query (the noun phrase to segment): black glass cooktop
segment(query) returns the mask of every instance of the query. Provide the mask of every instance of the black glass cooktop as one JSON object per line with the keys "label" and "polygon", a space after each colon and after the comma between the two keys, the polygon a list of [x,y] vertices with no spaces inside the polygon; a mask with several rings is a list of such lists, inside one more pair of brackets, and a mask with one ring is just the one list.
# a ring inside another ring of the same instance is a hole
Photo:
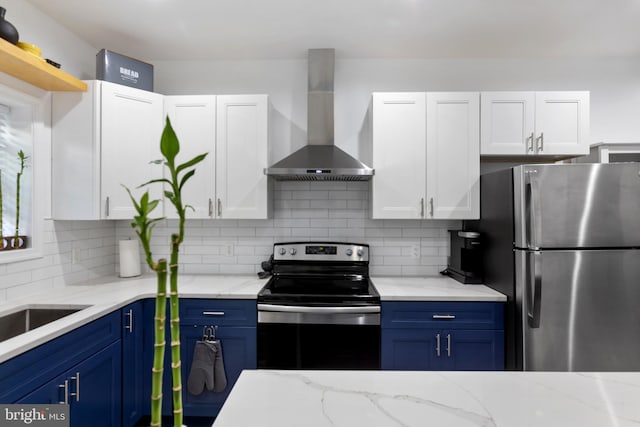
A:
{"label": "black glass cooktop", "polygon": [[258,302],[270,302],[280,304],[291,304],[324,305],[332,304],[344,305],[379,304],[380,300],[379,294],[369,279],[361,276],[341,276],[337,277],[321,276],[280,275],[272,277],[258,294]]}

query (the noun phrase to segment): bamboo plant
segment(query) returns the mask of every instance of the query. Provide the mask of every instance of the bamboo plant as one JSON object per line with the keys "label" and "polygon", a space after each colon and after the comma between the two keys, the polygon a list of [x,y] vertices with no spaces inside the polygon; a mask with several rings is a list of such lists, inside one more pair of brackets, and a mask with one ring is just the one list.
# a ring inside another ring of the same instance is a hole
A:
{"label": "bamboo plant", "polygon": [[168,117],[161,139],[160,147],[170,178],[155,179],[141,185],[141,187],[156,183],[166,184],[164,195],[174,206],[179,218],[178,232],[171,235],[171,252],[169,264],[164,258],[155,262],[151,253],[150,244],[153,227],[163,218],[150,218],[149,214],[159,204],[161,200],[150,200],[148,191],[143,194],[138,203],[127,188],[137,213],[132,224],[141,242],[147,264],[157,275],[157,286],[155,318],[154,360],[152,374],[151,427],[161,426],[162,382],[164,366],[166,311],[166,296],[167,266],[169,270],[170,292],[169,290],[170,308],[171,354],[173,415],[174,427],[181,427],[183,423],[179,317],[178,274],[179,247],[184,238],[184,225],[186,217],[186,210],[191,206],[183,204],[181,191],[186,182],[195,174],[195,169],[190,169],[206,157],[207,153],[199,155],[182,164],[176,165],[176,158],[180,150],[179,142]]}
{"label": "bamboo plant", "polygon": [[18,151],[18,155],[20,162],[20,169],[16,176],[16,209],[15,228],[15,232],[13,244],[13,247],[16,248],[20,247],[19,234],[20,209],[21,189],[21,179],[24,172],[26,159],[28,159],[23,150]]}

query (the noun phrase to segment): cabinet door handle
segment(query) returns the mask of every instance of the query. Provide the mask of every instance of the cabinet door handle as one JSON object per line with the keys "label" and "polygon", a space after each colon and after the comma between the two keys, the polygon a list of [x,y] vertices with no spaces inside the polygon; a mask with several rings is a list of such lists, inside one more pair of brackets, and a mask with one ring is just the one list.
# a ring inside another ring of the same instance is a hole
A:
{"label": "cabinet door handle", "polygon": [[106,199],[105,208],[106,217],[109,217],[110,211],[110,199],[107,195]]}
{"label": "cabinet door handle", "polygon": [[59,404],[68,404],[68,393],[69,383],[67,379],[66,381],[65,379],[64,384],[59,385],[58,387],[63,389],[64,396],[63,401],[60,401]]}
{"label": "cabinet door handle", "polygon": [[217,200],[217,204],[218,216],[220,217],[222,214],[222,205],[221,200],[219,197]]}
{"label": "cabinet door handle", "polygon": [[69,395],[75,397],[75,401],[78,402],[80,401],[80,376],[79,372],[76,372],[76,375],[70,379],[75,381],[75,392],[71,392]]}
{"label": "cabinet door handle", "polygon": [[438,319],[436,320],[445,319],[454,319],[457,317],[454,315],[444,315],[434,314],[433,316],[432,314],[432,319]]}
{"label": "cabinet door handle", "polygon": [[544,141],[544,135],[542,131],[540,135],[536,140],[537,140],[537,150],[539,151],[543,151],[544,149],[544,145],[543,147]]}
{"label": "cabinet door handle", "polygon": [[222,311],[204,311],[203,310],[202,315],[207,316],[224,316],[226,312]]}
{"label": "cabinet door handle", "polygon": [[449,334],[447,334],[447,357],[451,357],[451,335]]}
{"label": "cabinet door handle", "polygon": [[209,198],[209,217],[213,217],[214,212],[213,211],[213,202],[211,198]]}
{"label": "cabinet door handle", "polygon": [[533,152],[534,150],[534,132],[531,132],[531,135],[526,139],[529,141],[527,145],[528,145],[528,151]]}
{"label": "cabinet door handle", "polygon": [[425,207],[424,198],[421,198],[420,204],[421,206],[420,217],[424,218],[425,211]]}
{"label": "cabinet door handle", "polygon": [[432,196],[429,201],[430,209],[430,217],[433,217],[434,215],[434,200]]}
{"label": "cabinet door handle", "polygon": [[129,333],[133,333],[133,312],[131,308],[125,315],[128,317],[128,323],[125,328]]}
{"label": "cabinet door handle", "polygon": [[441,350],[440,343],[440,334],[436,334],[436,356],[439,357],[440,357]]}

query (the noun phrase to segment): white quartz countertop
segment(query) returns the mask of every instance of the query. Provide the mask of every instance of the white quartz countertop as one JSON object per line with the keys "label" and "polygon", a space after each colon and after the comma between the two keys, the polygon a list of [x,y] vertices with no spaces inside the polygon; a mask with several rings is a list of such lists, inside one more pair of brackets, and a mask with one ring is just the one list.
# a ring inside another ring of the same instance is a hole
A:
{"label": "white quartz countertop", "polygon": [[[0,306],[0,316],[35,306],[44,307],[54,305],[58,307],[88,307],[80,311],[0,343],[0,363],[10,358],[90,322],[140,299],[156,297],[156,275],[147,275],[132,279],[104,278],[85,285],[74,285],[4,302]],[[181,298],[214,298],[237,299],[255,299],[259,291],[267,281],[253,276],[189,275],[179,275],[179,292]]]}
{"label": "white quartz countertop", "polygon": [[422,427],[427,426],[450,427],[620,427],[640,425],[640,373],[569,373],[547,372],[418,372],[396,371],[277,371],[256,370],[243,371],[212,427],[239,427],[250,426],[273,427]]}
{"label": "white quartz countertop", "polygon": [[371,279],[381,296],[381,301],[482,301],[505,302],[507,296],[483,285],[463,284],[447,276],[434,276],[432,277],[375,277]]}
{"label": "white quartz countertop", "polygon": [[[156,275],[146,275],[138,278],[121,279],[116,277],[105,277],[89,283],[44,291],[37,294],[0,303],[0,316],[33,306],[88,307],[80,311],[18,336],[2,342],[0,346],[0,363],[10,358],[81,326],[137,300],[155,297],[156,287]],[[507,301],[505,296],[483,285],[464,285],[450,278],[442,277],[388,278],[372,278],[374,285],[379,292],[383,301]],[[267,281],[256,276],[188,275],[179,275],[179,292],[181,298],[256,299],[258,293]]]}

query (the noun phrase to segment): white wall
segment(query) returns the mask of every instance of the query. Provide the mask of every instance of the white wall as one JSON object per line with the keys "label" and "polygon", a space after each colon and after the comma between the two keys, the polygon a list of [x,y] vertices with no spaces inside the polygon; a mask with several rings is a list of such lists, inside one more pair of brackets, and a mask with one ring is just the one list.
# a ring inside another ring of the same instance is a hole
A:
{"label": "white wall", "polygon": [[80,79],[90,79],[95,78],[95,56],[98,51],[80,38],[27,2],[22,0],[4,0],[1,5],[7,10],[5,18],[15,26],[19,33],[20,40],[37,45],[42,49],[42,57],[51,59],[61,64],[61,69]]}

